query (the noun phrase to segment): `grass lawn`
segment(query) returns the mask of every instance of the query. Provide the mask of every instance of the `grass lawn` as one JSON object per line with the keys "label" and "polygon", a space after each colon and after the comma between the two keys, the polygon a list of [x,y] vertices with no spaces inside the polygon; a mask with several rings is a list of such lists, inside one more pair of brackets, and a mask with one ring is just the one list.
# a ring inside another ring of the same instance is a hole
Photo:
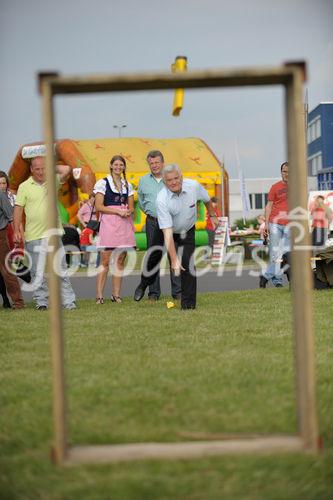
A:
{"label": "grass lawn", "polygon": [[[178,307],[168,310],[165,299],[153,304],[144,301],[136,303],[128,297],[121,305],[108,303],[98,307],[91,301],[80,301],[78,311],[65,311],[66,373],[68,386],[69,434],[71,444],[88,444],[185,440],[184,436],[202,433],[292,433],[296,431],[290,295],[286,288],[248,291],[200,294],[197,311],[180,311]],[[49,460],[52,439],[50,346],[46,313],[37,311],[30,307],[23,311],[0,310],[1,331],[0,452],[0,499],[7,499],[189,499],[333,499],[333,291],[315,292],[317,393],[320,432],[325,446],[319,455],[291,454],[268,456],[221,457],[195,460],[151,461],[92,466],[56,467]]]}

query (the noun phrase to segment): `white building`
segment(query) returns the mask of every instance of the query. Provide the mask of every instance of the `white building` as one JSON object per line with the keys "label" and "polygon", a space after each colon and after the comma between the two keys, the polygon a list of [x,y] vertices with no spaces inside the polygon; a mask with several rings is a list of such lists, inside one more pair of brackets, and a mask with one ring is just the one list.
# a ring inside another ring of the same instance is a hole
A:
{"label": "white building", "polygon": [[[246,218],[251,219],[256,217],[261,214],[264,214],[264,210],[267,202],[268,193],[271,186],[282,178],[278,176],[277,178],[245,179],[246,188],[249,198],[249,203],[250,209]],[[230,222],[232,225],[235,220],[243,218],[242,199],[240,189],[240,183],[239,179],[229,179],[229,206]],[[317,189],[317,182],[315,177],[308,177],[308,189],[309,191]]]}

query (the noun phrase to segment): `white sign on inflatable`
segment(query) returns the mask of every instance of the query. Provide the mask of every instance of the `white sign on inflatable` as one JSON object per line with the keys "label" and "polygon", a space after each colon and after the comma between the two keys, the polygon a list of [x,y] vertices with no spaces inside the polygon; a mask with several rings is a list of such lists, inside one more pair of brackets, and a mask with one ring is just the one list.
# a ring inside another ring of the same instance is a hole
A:
{"label": "white sign on inflatable", "polygon": [[77,180],[79,179],[81,174],[82,168],[73,168],[72,172],[73,174],[74,179]]}
{"label": "white sign on inflatable", "polygon": [[[29,159],[37,157],[42,157],[46,156],[46,148],[45,144],[37,144],[39,145],[34,145],[24,146],[22,149],[22,158],[25,159]],[[54,151],[55,149],[55,144],[54,146]]]}

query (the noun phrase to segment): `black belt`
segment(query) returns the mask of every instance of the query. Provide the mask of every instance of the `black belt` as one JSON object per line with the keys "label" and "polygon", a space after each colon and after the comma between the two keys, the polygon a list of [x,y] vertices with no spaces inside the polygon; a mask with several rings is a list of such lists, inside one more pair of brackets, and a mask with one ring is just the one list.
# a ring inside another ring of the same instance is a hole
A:
{"label": "black belt", "polygon": [[148,218],[156,222],[158,222],[158,218],[156,217],[154,217],[148,214],[147,217]]}

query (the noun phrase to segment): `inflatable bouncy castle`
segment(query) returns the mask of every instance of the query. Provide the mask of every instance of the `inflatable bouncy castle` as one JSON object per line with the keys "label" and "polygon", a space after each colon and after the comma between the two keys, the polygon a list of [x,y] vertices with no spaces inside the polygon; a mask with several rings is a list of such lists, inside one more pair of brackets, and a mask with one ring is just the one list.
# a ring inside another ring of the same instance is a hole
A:
{"label": "inflatable bouncy castle", "polygon": [[[77,224],[76,215],[81,201],[85,200],[91,192],[96,181],[109,173],[109,163],[112,156],[119,154],[126,158],[127,167],[126,176],[136,191],[140,177],[146,174],[149,170],[146,160],[147,153],[151,150],[159,150],[163,153],[166,164],[175,163],[179,165],[185,177],[195,179],[207,189],[211,196],[216,196],[220,199],[224,199],[224,213],[228,216],[228,174],[223,168],[224,178],[222,183],[222,171],[220,162],[204,141],[198,138],[166,139],[132,138],[114,138],[112,139],[78,140],[68,139],[60,140],[55,143],[55,151],[57,163],[69,165],[72,169],[72,174],[67,182],[60,187],[59,194],[59,208],[63,223]],[[10,187],[15,193],[20,183],[30,176],[29,162],[32,157],[45,155],[45,148],[42,143],[26,144],[20,148],[12,165],[9,170]],[[146,243],[144,230],[145,216],[139,208],[135,194],[135,214],[134,221],[136,233],[137,244],[139,248],[145,248]],[[202,203],[199,207],[198,220],[196,224],[196,241],[197,245],[207,244],[207,237],[205,229],[205,208]],[[224,197],[222,197],[222,185],[224,190]]]}

